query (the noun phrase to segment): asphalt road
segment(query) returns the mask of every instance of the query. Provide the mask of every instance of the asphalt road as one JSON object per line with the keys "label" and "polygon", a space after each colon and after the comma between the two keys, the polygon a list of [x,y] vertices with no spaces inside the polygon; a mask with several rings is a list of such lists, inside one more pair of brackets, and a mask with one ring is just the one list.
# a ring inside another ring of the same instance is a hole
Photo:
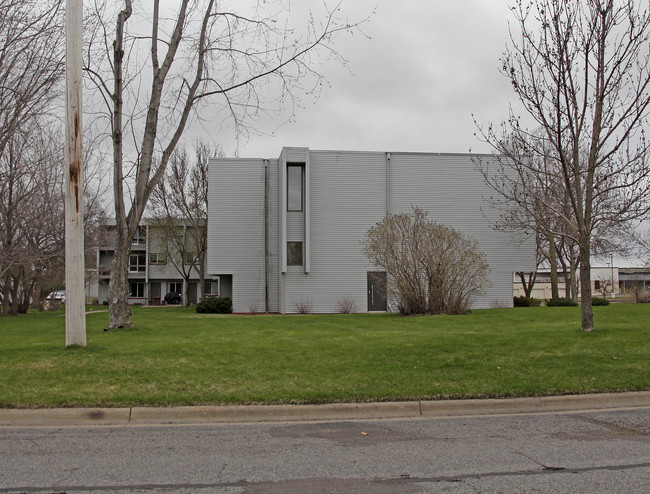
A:
{"label": "asphalt road", "polygon": [[67,427],[0,427],[0,493],[200,493],[254,494],[259,493],[369,493],[377,494],[442,492],[455,493],[650,493],[650,407],[621,410],[501,415],[396,419],[193,425],[135,425]]}

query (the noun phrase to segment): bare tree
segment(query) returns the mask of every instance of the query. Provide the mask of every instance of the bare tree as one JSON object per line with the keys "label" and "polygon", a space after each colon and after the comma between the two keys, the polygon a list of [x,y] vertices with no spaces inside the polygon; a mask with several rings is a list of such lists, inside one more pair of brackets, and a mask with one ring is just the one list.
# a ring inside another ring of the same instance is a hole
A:
{"label": "bare tree", "polygon": [[536,267],[535,271],[529,272],[516,272],[515,274],[519,279],[521,283],[522,287],[524,291],[525,297],[531,298],[533,289],[537,279],[537,270],[542,262],[544,257],[542,253],[543,251],[540,245],[542,241],[540,233],[536,231],[536,242],[537,246],[536,253]]}
{"label": "bare tree", "polygon": [[602,295],[602,298],[606,298],[608,294],[614,295],[615,280],[610,276],[600,275],[596,281],[595,285],[597,285],[595,288],[598,293]]}
{"label": "bare tree", "polygon": [[[15,132],[7,144],[0,160],[0,298],[3,316],[26,312],[29,306],[39,307],[43,293],[63,287],[64,279],[64,182],[62,129],[56,120],[41,117],[41,121],[32,120],[28,128],[24,123],[21,132]],[[87,238],[94,238],[104,212],[100,196],[101,186],[98,163],[88,158],[89,165],[84,171],[90,175],[89,186],[84,189],[84,224]],[[89,242],[87,248],[91,248],[97,243]]]}
{"label": "bare tree", "polygon": [[[270,87],[274,93],[268,99],[283,107],[291,103],[293,94],[308,77],[316,89],[324,79],[311,67],[318,63],[318,55],[343,61],[331,44],[337,34],[356,29],[357,25],[336,18],[337,7],[321,23],[312,18],[304,22],[308,29],[304,34],[287,27],[286,9],[271,2],[253,2],[254,6],[246,11],[242,6],[239,12],[220,10],[221,4],[213,0],[180,0],[174,11],[163,11],[159,0],[154,0],[152,12],[134,12],[133,0],[125,0],[123,9],[116,13],[115,29],[110,28],[102,21],[107,15],[100,5],[93,29],[105,43],[88,49],[87,70],[95,86],[101,91],[111,123],[113,150],[113,181],[117,237],[109,287],[109,329],[130,326],[130,309],[127,302],[128,262],[132,238],[152,192],[163,177],[169,161],[191,118],[199,115],[209,106],[215,111],[220,109],[229,116],[237,131],[244,133],[252,120],[273,110],[263,103]],[[139,32],[138,27],[149,22],[150,33]],[[139,18],[129,31],[131,16]]]}
{"label": "bare tree", "polygon": [[384,269],[388,275],[387,290],[390,297],[397,301],[400,313],[404,315],[425,314],[460,314],[468,311],[476,297],[484,291],[488,283],[489,266],[475,239],[466,238],[452,228],[429,221],[426,212],[416,207],[411,214],[394,214],[387,216],[367,232],[362,244],[364,253],[372,263]]}
{"label": "bare tree", "polygon": [[646,266],[650,266],[650,230],[646,230],[646,231],[638,234],[636,238],[637,244],[635,245],[637,258],[638,256]]}
{"label": "bare tree", "polygon": [[[516,201],[514,191],[532,196],[562,221],[555,234],[572,239],[578,247],[582,308],[582,331],[593,331],[594,325],[591,304],[591,256],[593,246],[612,226],[642,218],[649,211],[648,194],[650,187],[649,145],[643,133],[650,111],[650,12],[633,0],[617,2],[613,0],[518,0],[512,9],[519,30],[511,32],[512,43],[502,59],[502,72],[510,79],[513,88],[526,112],[542,130],[542,134],[529,132],[514,113],[500,128],[490,126],[480,132],[500,156],[500,166],[486,171],[490,184],[507,201]],[[568,210],[560,209],[554,196],[551,201],[529,185],[549,180],[561,189],[569,206]],[[541,170],[535,165],[542,159],[551,166]]]}
{"label": "bare tree", "polygon": [[58,170],[60,163],[60,142],[52,140],[46,130],[33,125],[28,128],[23,124],[22,132],[16,131],[7,142],[0,160],[0,222],[2,229],[0,236],[0,268],[2,275],[0,289],[3,316],[26,312],[33,294],[41,284],[43,272],[52,283],[61,278],[63,263],[63,209],[62,170]]}
{"label": "bare tree", "polygon": [[645,291],[644,285],[642,281],[634,281],[628,283],[628,292],[632,293],[634,298],[634,303],[639,304],[637,303],[642,303],[645,301],[643,295]]}
{"label": "bare tree", "polygon": [[52,102],[61,95],[59,84],[62,80],[64,64],[62,4],[60,0],[45,3],[38,0],[5,0],[0,5],[0,156],[4,154],[5,150],[15,133],[27,127],[31,121],[52,113]]}
{"label": "bare tree", "polygon": [[40,130],[38,125],[52,110],[52,103],[60,93],[58,86],[63,76],[63,39],[61,1],[56,1],[47,5],[35,0],[8,0],[0,3],[0,261],[0,279],[3,314],[15,313],[25,308],[25,300],[29,300],[23,274],[30,272],[31,263],[38,261],[38,252],[33,250],[34,244],[39,244],[34,238],[30,238],[26,230],[34,226],[23,223],[27,218],[31,218],[35,206],[31,201],[42,184],[38,178],[52,178],[42,176],[37,166],[43,156],[40,135],[30,139],[29,133]]}
{"label": "bare tree", "polygon": [[156,228],[158,241],[162,250],[185,281],[184,301],[187,306],[190,302],[188,292],[192,269],[198,271],[201,291],[205,285],[205,261],[207,253],[208,164],[209,156],[224,156],[220,148],[211,149],[209,145],[201,141],[197,141],[194,146],[192,156],[183,148],[177,148],[170,159],[169,168],[165,176],[153,191],[150,200],[150,205],[152,212],[152,223]]}

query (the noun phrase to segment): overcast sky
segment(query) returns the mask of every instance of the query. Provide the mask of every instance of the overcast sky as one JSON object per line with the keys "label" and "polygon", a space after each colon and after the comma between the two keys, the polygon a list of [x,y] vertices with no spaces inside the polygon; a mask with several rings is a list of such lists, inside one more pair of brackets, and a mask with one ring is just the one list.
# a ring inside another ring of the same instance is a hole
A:
{"label": "overcast sky", "polygon": [[[349,62],[349,70],[337,65],[328,65],[322,69],[332,86],[325,89],[316,103],[309,102],[297,111],[295,121],[276,128],[279,122],[269,120],[256,123],[259,129],[271,135],[254,136],[239,149],[239,157],[277,158],[283,146],[304,146],[316,149],[437,152],[489,152],[490,148],[476,139],[472,114],[482,123],[501,121],[507,114],[508,106],[514,96],[507,79],[498,73],[499,60],[508,39],[509,0],[343,0],[342,9],[350,20],[361,18],[377,5],[376,13],[363,28],[370,40],[358,35],[341,37],[336,44],[340,52]],[[300,10],[308,7],[318,14],[323,0],[299,0]],[[234,142],[221,142],[228,155],[234,154],[236,146]]]}

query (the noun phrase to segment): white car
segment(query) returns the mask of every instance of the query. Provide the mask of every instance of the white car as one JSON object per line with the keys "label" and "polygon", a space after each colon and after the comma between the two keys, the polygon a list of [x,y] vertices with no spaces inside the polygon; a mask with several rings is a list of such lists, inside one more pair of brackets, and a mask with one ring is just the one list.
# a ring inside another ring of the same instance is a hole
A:
{"label": "white car", "polygon": [[65,303],[66,299],[66,294],[65,290],[58,290],[50,293],[46,298],[46,300],[57,300],[63,303]]}

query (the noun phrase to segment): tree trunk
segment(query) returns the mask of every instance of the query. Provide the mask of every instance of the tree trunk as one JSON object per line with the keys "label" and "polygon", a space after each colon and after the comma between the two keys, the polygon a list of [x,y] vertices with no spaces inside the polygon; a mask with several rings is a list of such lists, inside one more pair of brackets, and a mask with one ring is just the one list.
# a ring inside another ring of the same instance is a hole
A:
{"label": "tree trunk", "polygon": [[[197,299],[204,300],[205,296],[204,292],[205,288],[205,248],[202,253],[199,257],[199,286],[197,289]],[[202,245],[207,245],[207,242]],[[207,224],[205,228],[207,231]]]}
{"label": "tree trunk", "polygon": [[571,272],[571,298],[574,302],[578,302],[578,289],[577,274],[578,268],[572,260],[571,268],[570,266]]}
{"label": "tree trunk", "polygon": [[580,280],[581,302],[582,324],[581,329],[585,332],[589,332],[594,330],[591,287],[590,258],[590,251],[589,242],[585,241],[585,246],[580,249]]}
{"label": "tree trunk", "polygon": [[572,288],[573,278],[570,270],[569,270],[565,267],[563,272],[565,283],[564,296],[568,299],[572,299]]}
{"label": "tree trunk", "polygon": [[[124,208],[123,170],[122,114],[123,108],[123,61],[124,57],[123,40],[124,25],[131,15],[132,11],[132,0],[125,0],[125,9],[118,14],[116,30],[116,38],[113,46],[114,54],[113,68],[114,72],[113,119],[113,189],[116,217],[116,231],[117,235],[114,255],[112,260],[111,275],[109,283],[109,326],[105,329],[115,329],[123,327],[133,327],[130,320],[131,309],[128,303],[128,263],[130,252],[133,232],[129,231],[129,220]],[[140,220],[138,216],[136,223]]]}
{"label": "tree trunk", "polygon": [[10,312],[10,303],[9,305],[10,297],[10,282],[11,278],[8,273],[5,277],[3,284],[3,288],[2,315],[7,316],[11,315]]}
{"label": "tree trunk", "polygon": [[132,312],[128,302],[128,261],[130,253],[130,245],[131,239],[129,235],[125,235],[126,241],[119,233],[112,261],[111,274],[109,284],[109,311],[110,321],[107,330],[133,326],[130,317]]}
{"label": "tree trunk", "polygon": [[549,251],[550,273],[551,291],[552,293],[550,297],[554,299],[559,298],[558,279],[558,267],[557,252],[555,243],[555,239],[551,236],[548,237],[549,245]]}
{"label": "tree trunk", "polygon": [[[190,280],[189,275],[188,277],[184,279],[183,286],[183,305],[187,307],[191,305],[190,301],[189,292]],[[189,272],[191,273],[191,266]]]}

